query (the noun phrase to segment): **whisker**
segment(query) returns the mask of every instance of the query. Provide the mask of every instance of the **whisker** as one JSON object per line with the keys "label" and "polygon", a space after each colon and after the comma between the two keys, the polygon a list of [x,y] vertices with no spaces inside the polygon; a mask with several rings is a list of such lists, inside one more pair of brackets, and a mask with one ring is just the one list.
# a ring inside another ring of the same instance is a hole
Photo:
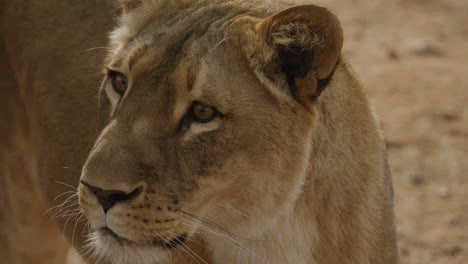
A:
{"label": "whisker", "polygon": [[77,225],[80,223],[80,219],[85,215],[83,214],[82,213],[80,209],[80,213],[79,211],[80,215],[79,217],[76,221],[72,232],[72,240],[71,238],[72,243],[72,247],[74,247],[74,238]]}
{"label": "whisker", "polygon": [[226,36],[222,39],[222,40],[217,43],[212,47],[211,47],[207,53],[201,60],[202,62],[206,60],[218,47],[219,46],[224,42],[230,38]]}
{"label": "whisker", "polygon": [[240,215],[245,216],[251,219],[256,219],[255,217],[248,215],[234,208],[230,207],[230,210],[239,214]]}
{"label": "whisker", "polygon": [[63,192],[63,193],[56,196],[53,200],[54,201],[55,201],[60,197],[66,194],[73,193],[74,194],[77,192],[75,191],[65,191],[67,192]]}
{"label": "whisker", "polygon": [[219,229],[227,234],[231,235],[230,236],[245,240],[250,241],[263,242],[267,242],[269,241],[255,239],[251,239],[239,236],[232,233],[227,230],[220,225],[206,218],[200,216],[194,215],[182,210],[178,210],[178,211],[183,213],[198,220],[203,223],[208,224]]}
{"label": "whisker", "polygon": [[[50,221],[51,221],[57,217],[59,215],[64,213],[76,204],[77,205],[78,205],[78,201],[76,201],[70,200],[78,196],[76,195],[78,194],[74,194],[69,197],[61,204],[53,207],[47,211],[46,212],[46,213],[52,209],[57,209],[57,210],[54,215],[51,216],[49,220]],[[67,205],[66,204],[70,202],[72,203]]]}
{"label": "whisker", "polygon": [[[73,201],[69,199],[73,197],[74,196],[71,196],[63,203],[59,206],[59,208],[55,214],[51,217],[49,221],[53,220],[56,217],[64,212],[64,210],[66,211],[70,209],[72,207],[76,205],[78,205],[78,204],[77,200],[74,204]],[[72,203],[66,206],[64,205],[68,202],[70,202]]]}
{"label": "whisker", "polygon": [[[158,235],[159,238],[164,242],[163,244],[166,249],[169,249],[166,245],[170,244],[170,241],[166,240],[163,236]],[[187,250],[183,248],[178,248],[188,255],[193,259],[196,261],[197,261]],[[179,254],[177,250],[176,249],[177,254],[183,259],[182,255]]]}
{"label": "whisker", "polygon": [[79,252],[80,255],[87,255],[91,253],[94,249],[94,247],[92,245],[93,238],[92,234],[88,234],[86,240],[84,241],[84,245],[83,245],[81,250]]}
{"label": "whisker", "polygon": [[99,49],[108,49],[108,47],[94,47],[92,48],[87,49],[84,51],[91,51]]}
{"label": "whisker", "polygon": [[53,206],[44,212],[43,215],[45,215],[50,211],[53,209],[64,205],[71,197],[79,195],[74,191],[67,191],[63,193],[58,195],[54,200],[54,201],[60,196],[65,195],[63,194],[73,192],[74,194],[70,196],[61,204]]}
{"label": "whisker", "polygon": [[80,235],[83,236],[87,236],[90,232],[90,224],[87,218],[85,218],[81,221],[86,221],[84,228],[82,229]]}
{"label": "whisker", "polygon": [[260,260],[264,263],[267,263],[267,261],[256,254],[250,249],[249,248],[238,241],[230,237],[219,232],[204,225],[200,225],[199,228],[201,230],[207,231],[209,233],[219,236],[224,239],[228,242],[232,242],[236,244],[248,252],[255,257]]}
{"label": "whisker", "polygon": [[[190,222],[190,220],[188,219],[182,218],[177,220],[176,220],[174,224],[176,225],[180,223],[180,224],[184,224],[190,227],[195,230],[196,229],[197,229],[199,225],[198,224],[194,222]],[[186,240],[202,246],[210,250],[206,245],[194,239],[192,239],[189,237],[187,237]],[[188,222],[181,222],[182,220],[186,220]]]}
{"label": "whisker", "polygon": [[80,255],[87,255],[91,257],[92,258],[96,258],[98,253],[93,244],[94,242],[95,244],[95,238],[93,234],[92,233],[88,233],[90,234],[86,235],[86,240],[85,240],[81,250],[79,251]]}
{"label": "whisker", "polygon": [[66,222],[65,220],[65,224],[63,228],[62,233],[65,234],[65,229],[66,231],[67,225],[68,223],[71,218],[71,216],[68,216]]}
{"label": "whisker", "polygon": [[[196,263],[201,264],[198,260],[198,259],[202,261],[203,263],[207,264],[209,264],[205,261],[199,256],[194,252],[187,246],[183,243],[179,243],[179,248],[181,249],[185,249],[184,251],[190,256],[191,256]],[[177,234],[175,234],[171,232],[168,231],[169,234],[175,237],[176,237],[175,240],[178,240],[176,241],[181,242],[177,237]]]}
{"label": "whisker", "polygon": [[[63,182],[57,181],[53,181],[53,183],[60,184],[71,188],[76,191],[78,190],[77,187],[71,185]],[[61,167],[63,168],[67,168],[68,170],[68,167]]]}
{"label": "whisker", "polygon": [[71,209],[58,216],[59,217],[74,217],[81,214],[81,213],[80,209]]}

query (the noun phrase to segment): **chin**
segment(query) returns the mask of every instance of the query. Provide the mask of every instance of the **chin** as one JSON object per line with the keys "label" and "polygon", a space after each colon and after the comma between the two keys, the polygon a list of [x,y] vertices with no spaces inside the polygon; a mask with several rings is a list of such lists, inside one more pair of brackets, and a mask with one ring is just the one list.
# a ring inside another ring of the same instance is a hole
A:
{"label": "chin", "polygon": [[169,263],[171,257],[171,253],[169,250],[162,247],[150,245],[146,246],[143,246],[131,241],[119,238],[109,232],[102,230],[93,232],[90,236],[89,241],[87,246],[92,255],[94,255],[97,259],[106,260],[110,263],[115,264],[126,264],[130,263],[135,264],[164,264]]}

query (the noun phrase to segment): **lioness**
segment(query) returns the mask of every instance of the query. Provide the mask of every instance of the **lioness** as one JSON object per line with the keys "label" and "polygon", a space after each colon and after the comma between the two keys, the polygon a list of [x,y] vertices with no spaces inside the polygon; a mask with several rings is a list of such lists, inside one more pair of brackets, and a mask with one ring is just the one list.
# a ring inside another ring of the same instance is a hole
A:
{"label": "lioness", "polygon": [[[117,26],[111,33],[109,47],[100,50],[111,20],[112,4],[104,1],[30,1],[10,0],[1,2],[3,27],[1,52],[7,57],[2,86],[8,88],[21,103],[8,105],[25,113],[13,121],[5,136],[4,157],[15,149],[33,156],[32,168],[18,176],[40,185],[48,207],[61,204],[70,210],[77,186],[80,206],[89,224],[88,250],[82,250],[84,257],[116,263],[373,263],[397,263],[397,255],[392,200],[392,188],[385,157],[385,147],[376,121],[360,83],[341,54],[343,38],[339,20],[327,9],[313,5],[291,6],[279,2],[202,0],[120,0],[122,13]],[[8,243],[7,256],[11,262],[51,263],[46,254],[40,254],[42,245],[31,251],[17,249],[17,244]],[[57,220],[75,246],[82,247],[87,230],[79,219]],[[63,245],[54,231],[40,233],[51,238],[47,240],[58,264],[64,262]],[[104,79],[99,93],[94,86],[97,77],[93,73],[105,50]],[[6,163],[2,180],[11,186],[21,186],[13,177],[17,164]],[[29,212],[19,212],[37,218],[42,206],[37,205]],[[30,132],[12,137],[25,123]],[[13,194],[5,189],[10,206],[14,206]],[[38,258],[21,258],[18,254],[34,255]],[[12,235],[21,243],[21,232]]]}

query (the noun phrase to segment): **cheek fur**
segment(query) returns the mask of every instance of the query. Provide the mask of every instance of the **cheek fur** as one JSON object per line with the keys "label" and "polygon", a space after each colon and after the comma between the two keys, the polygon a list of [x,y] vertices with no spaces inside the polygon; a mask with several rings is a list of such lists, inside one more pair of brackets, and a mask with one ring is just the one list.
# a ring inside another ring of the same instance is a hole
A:
{"label": "cheek fur", "polygon": [[[277,137],[276,139],[265,137],[269,144],[260,144],[245,148],[243,151],[234,152],[222,166],[215,173],[198,180],[202,187],[200,193],[205,196],[208,218],[214,218],[231,228],[236,229],[240,226],[257,226],[259,221],[263,221],[266,227],[274,222],[279,216],[284,214],[287,210],[291,210],[295,201],[298,197],[306,175],[310,151],[312,128],[297,127],[293,128],[299,136],[292,139]],[[278,147],[287,145],[287,148]]]}

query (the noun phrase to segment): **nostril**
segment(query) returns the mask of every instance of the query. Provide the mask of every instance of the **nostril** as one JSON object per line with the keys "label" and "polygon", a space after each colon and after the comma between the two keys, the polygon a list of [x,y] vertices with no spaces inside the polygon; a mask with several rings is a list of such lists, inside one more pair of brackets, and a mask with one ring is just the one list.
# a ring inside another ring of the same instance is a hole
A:
{"label": "nostril", "polygon": [[105,214],[113,206],[117,203],[125,201],[130,200],[138,196],[143,190],[142,186],[135,188],[132,192],[128,193],[118,190],[104,190],[98,187],[93,186],[83,181],[80,182],[89,189],[97,198],[99,203],[103,209]]}

